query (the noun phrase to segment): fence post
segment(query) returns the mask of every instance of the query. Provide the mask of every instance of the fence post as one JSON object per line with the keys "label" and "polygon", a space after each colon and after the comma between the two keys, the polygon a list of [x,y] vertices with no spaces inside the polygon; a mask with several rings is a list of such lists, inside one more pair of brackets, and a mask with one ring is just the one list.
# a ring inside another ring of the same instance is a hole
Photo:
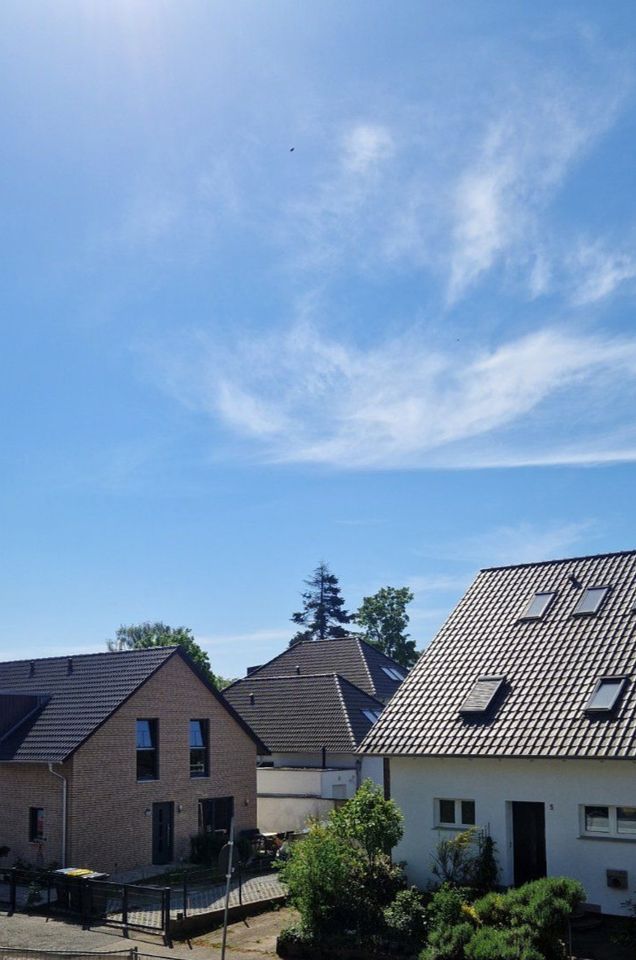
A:
{"label": "fence post", "polygon": [[183,914],[184,918],[187,918],[187,900],[188,892],[187,879],[187,875],[184,871],[183,882]]}
{"label": "fence post", "polygon": [[163,900],[164,904],[164,942],[166,946],[170,946],[171,939],[170,936],[171,912],[171,890],[169,886],[164,889],[164,896]]}
{"label": "fence post", "polygon": [[124,929],[124,933],[127,938],[128,934],[128,887],[125,883],[122,888],[123,892],[122,899],[122,922]]}
{"label": "fence post", "polygon": [[17,871],[14,866],[10,871],[10,915],[14,914],[16,910],[17,900]]}
{"label": "fence post", "polygon": [[239,905],[241,908],[243,904],[242,901],[242,866],[239,861],[238,868],[238,879]]}

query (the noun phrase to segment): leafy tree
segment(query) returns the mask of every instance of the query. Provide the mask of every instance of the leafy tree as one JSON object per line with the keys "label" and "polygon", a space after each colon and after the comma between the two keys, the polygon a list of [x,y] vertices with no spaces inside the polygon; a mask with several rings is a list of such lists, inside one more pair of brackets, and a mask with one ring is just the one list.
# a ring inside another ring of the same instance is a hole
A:
{"label": "leafy tree", "polygon": [[367,778],[351,799],[341,807],[333,811],[330,817],[330,822],[334,830],[343,840],[357,844],[363,849],[370,862],[381,854],[388,854],[403,836],[403,815],[393,800],[386,800],[379,786]]}
{"label": "leafy tree", "polygon": [[302,594],[303,602],[303,610],[293,614],[291,619],[294,624],[305,626],[290,640],[289,647],[304,640],[340,639],[347,636],[349,632],[341,625],[350,623],[352,618],[344,608],[344,599],[341,595],[337,577],[331,573],[327,564],[323,560],[317,567],[310,578],[304,581],[309,589]]}
{"label": "leafy tree", "polygon": [[116,632],[115,638],[107,640],[108,649],[114,652],[126,649],[137,649],[161,646],[181,646],[195,663],[199,666],[213,684],[220,690],[227,686],[230,681],[214,674],[211,667],[208,655],[195,641],[191,629],[184,627],[172,627],[162,622],[144,622],[136,625],[120,626]]}
{"label": "leafy tree", "polygon": [[380,589],[376,594],[363,598],[361,605],[354,617],[355,622],[364,628],[364,639],[388,656],[406,668],[412,667],[418,656],[414,641],[408,639],[406,631],[410,619],[405,607],[413,600],[413,594],[408,587],[397,588],[388,586]]}

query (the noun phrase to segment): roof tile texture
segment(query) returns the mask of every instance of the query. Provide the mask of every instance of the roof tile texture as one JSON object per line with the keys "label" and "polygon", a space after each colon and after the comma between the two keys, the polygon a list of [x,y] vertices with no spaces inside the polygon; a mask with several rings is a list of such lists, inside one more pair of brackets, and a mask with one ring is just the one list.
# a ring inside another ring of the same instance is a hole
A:
{"label": "roof tile texture", "polygon": [[[360,751],[390,755],[594,758],[636,758],[636,551],[482,570],[366,738]],[[459,710],[479,676],[505,676],[507,692],[493,713],[483,718],[462,717]],[[584,709],[599,677],[624,676],[630,679],[614,716],[587,716]],[[609,586],[610,591],[596,616],[572,615],[584,587]],[[542,619],[521,619],[534,592],[556,590],[557,596]]]}

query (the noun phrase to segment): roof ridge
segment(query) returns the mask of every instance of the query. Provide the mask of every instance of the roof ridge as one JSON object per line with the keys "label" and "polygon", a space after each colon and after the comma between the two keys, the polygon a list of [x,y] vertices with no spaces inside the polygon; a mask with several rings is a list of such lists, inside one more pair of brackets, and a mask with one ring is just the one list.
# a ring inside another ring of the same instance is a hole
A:
{"label": "roof ridge", "polygon": [[352,681],[340,674],[336,673],[336,675],[341,682],[350,686],[357,692],[361,694],[366,698],[375,702],[383,708],[387,705],[376,696],[367,692]]}
{"label": "roof ridge", "polygon": [[346,724],[354,751],[357,749],[357,744],[346,703],[341,687],[342,679],[339,674],[334,674],[334,680],[338,697],[342,708]]}
{"label": "roof ridge", "polygon": [[293,681],[305,679],[329,677],[338,676],[337,671],[324,671],[326,672],[279,675],[262,677],[257,677],[253,675],[238,679],[232,684],[225,688],[222,692],[226,692],[231,687],[250,682],[266,682],[276,680],[289,680]]}
{"label": "roof ridge", "polygon": [[4,660],[0,661],[0,665],[4,666],[12,664],[50,662],[55,660],[66,661],[70,658],[75,659],[108,656],[118,656],[122,654],[137,654],[146,653],[150,650],[174,651],[180,644],[172,645],[154,645],[149,647],[135,648],[126,648],[122,650],[115,650],[97,651],[90,653],[72,653],[46,657],[29,657],[12,660]]}
{"label": "roof ridge", "polygon": [[546,566],[570,562],[625,556],[636,555],[636,549],[628,549],[630,550],[611,551],[603,553],[589,554],[557,558],[548,560],[534,561],[528,561],[521,563],[506,564],[479,568],[479,572],[485,572],[517,568]]}
{"label": "roof ridge", "polygon": [[375,683],[368,664],[367,659],[362,649],[361,644],[360,638],[357,638],[357,643],[358,649],[366,671],[374,696],[377,692],[376,684]]}

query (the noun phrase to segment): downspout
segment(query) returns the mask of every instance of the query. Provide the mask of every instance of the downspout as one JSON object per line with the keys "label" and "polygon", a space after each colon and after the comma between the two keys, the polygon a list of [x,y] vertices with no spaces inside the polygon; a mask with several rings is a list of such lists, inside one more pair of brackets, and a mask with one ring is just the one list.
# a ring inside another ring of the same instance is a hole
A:
{"label": "downspout", "polygon": [[61,867],[66,868],[66,842],[67,820],[67,806],[68,784],[67,778],[60,774],[55,772],[53,768],[53,763],[49,761],[48,768],[50,773],[57,778],[62,781],[62,838],[61,861]]}

